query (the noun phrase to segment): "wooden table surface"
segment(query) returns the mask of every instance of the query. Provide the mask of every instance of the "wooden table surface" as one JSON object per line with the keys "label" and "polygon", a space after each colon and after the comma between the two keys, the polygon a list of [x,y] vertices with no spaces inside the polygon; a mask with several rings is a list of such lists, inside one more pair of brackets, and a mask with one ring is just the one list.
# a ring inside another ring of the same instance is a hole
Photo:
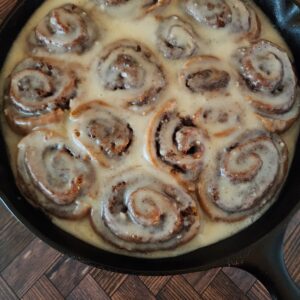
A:
{"label": "wooden table surface", "polygon": [[[205,299],[209,300],[218,299],[270,299],[269,295],[262,284],[249,274],[238,269],[228,268],[220,268],[202,272],[177,276],[156,277],[132,276],[109,272],[84,265],[61,254],[38,239],[21,224],[0,204],[0,300],[17,299],[21,298],[33,300],[50,299],[81,299],[85,300],[92,299],[157,299]],[[285,239],[285,259],[290,273],[295,281],[300,285],[300,211],[290,223]],[[15,0],[0,0],[0,23],[16,2]]]}

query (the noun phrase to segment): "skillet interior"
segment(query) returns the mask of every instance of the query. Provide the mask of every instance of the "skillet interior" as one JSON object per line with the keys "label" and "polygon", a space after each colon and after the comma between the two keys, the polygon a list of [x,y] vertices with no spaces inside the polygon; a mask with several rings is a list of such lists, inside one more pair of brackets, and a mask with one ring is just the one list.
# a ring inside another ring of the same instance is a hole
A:
{"label": "skillet interior", "polygon": [[[300,175],[296,167],[300,165],[300,141],[298,144],[293,164],[287,182],[277,202],[266,212],[264,216],[252,225],[234,236],[217,243],[178,257],[152,260],[128,257],[107,252],[89,245],[71,236],[58,228],[39,211],[31,207],[22,197],[18,191],[10,168],[2,135],[0,135],[0,148],[2,154],[0,158],[0,195],[6,205],[19,220],[44,241],[61,252],[85,262],[99,267],[126,273],[153,274],[172,274],[196,271],[229,263],[227,257],[249,246],[259,239],[268,234],[268,232],[288,218],[291,213],[295,211],[300,198]],[[300,10],[294,6],[283,4],[288,1],[269,1],[260,0],[256,1],[279,28],[286,39],[294,54],[300,53]],[[39,0],[22,1],[7,21],[0,28],[1,49],[0,54],[0,67],[1,67],[10,48],[18,33],[34,11],[43,1]],[[300,57],[296,56],[296,68],[300,74]]]}

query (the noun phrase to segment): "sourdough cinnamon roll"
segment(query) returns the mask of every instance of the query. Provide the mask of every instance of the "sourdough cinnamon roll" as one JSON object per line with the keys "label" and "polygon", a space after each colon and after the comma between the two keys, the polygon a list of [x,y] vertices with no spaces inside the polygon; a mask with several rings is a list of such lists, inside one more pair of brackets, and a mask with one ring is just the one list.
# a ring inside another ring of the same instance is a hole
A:
{"label": "sourdough cinnamon roll", "polygon": [[212,99],[205,103],[196,113],[193,118],[193,121],[195,125],[205,128],[211,138],[225,138],[233,135],[240,131],[243,127],[244,123],[244,113],[241,106],[237,103],[233,102],[228,99],[224,101],[220,99]]}
{"label": "sourdough cinnamon roll", "polygon": [[111,6],[116,6],[124,4],[130,1],[131,0],[95,0],[98,4],[102,5]]}
{"label": "sourdough cinnamon roll", "polygon": [[145,9],[146,13],[148,13],[164,7],[171,3],[172,0],[145,0],[143,7]]}
{"label": "sourdough cinnamon roll", "polygon": [[184,66],[181,72],[180,76],[182,84],[192,93],[208,93],[216,92],[218,93],[226,91],[231,79],[230,73],[226,70],[227,66],[219,58],[212,56],[197,56],[188,60]]}
{"label": "sourdough cinnamon roll", "polygon": [[159,179],[140,169],[136,168],[128,171],[112,180],[110,185],[104,193],[103,199],[98,206],[93,208],[91,215],[91,221],[94,229],[98,233],[106,240],[118,247],[131,251],[147,252],[159,250],[165,250],[176,247],[181,244],[185,244],[195,236],[199,229],[200,220],[199,209],[195,200],[181,188],[176,186],[171,185]]}
{"label": "sourdough cinnamon roll", "polygon": [[199,47],[197,39],[198,39],[197,35],[194,30],[191,24],[187,23],[178,16],[174,15],[163,19],[159,19],[160,23],[157,33],[157,45],[159,50],[165,58],[174,60],[181,59],[189,57],[193,55],[197,52]]}
{"label": "sourdough cinnamon roll", "polygon": [[214,220],[222,220],[228,222],[238,221],[254,213],[264,205],[273,199],[283,183],[287,172],[288,164],[288,153],[286,145],[278,135],[256,130],[246,132],[242,135],[234,142],[223,150],[218,153],[214,165],[213,163],[203,171],[200,177],[198,187],[201,205],[207,214]]}
{"label": "sourdough cinnamon roll", "polygon": [[166,85],[166,79],[161,67],[157,62],[157,60],[150,50],[141,43],[131,40],[120,40],[108,46],[103,52],[100,57],[97,70],[100,84],[100,88],[104,90],[110,103],[126,108],[135,112],[144,114],[153,109],[159,99],[161,93]]}
{"label": "sourdough cinnamon roll", "polygon": [[236,55],[237,66],[245,84],[245,96],[250,102],[263,122],[267,129],[273,132],[278,132],[286,130],[296,119],[299,113],[299,104],[296,100],[296,94],[297,80],[290,60],[287,53],[276,45],[266,40],[260,40],[248,48],[243,48],[239,49]]}
{"label": "sourdough cinnamon roll", "polygon": [[133,131],[129,123],[118,117],[113,108],[100,101],[92,101],[85,104],[81,105],[71,112],[71,123],[70,127],[73,138],[77,143],[85,148],[89,153],[89,154],[100,162],[103,167],[108,167],[115,162],[121,160],[128,152],[133,141]]}
{"label": "sourdough cinnamon roll", "polygon": [[95,25],[86,12],[74,4],[67,4],[50,11],[40,22],[34,29],[29,38],[29,46],[35,50],[40,48],[48,52],[57,53],[73,52],[74,53],[82,53],[91,47],[97,37],[97,30]]}
{"label": "sourdough cinnamon roll", "polygon": [[[154,259],[181,255],[210,245],[235,234],[259,219],[276,200],[280,201],[279,192],[287,174],[288,160],[292,161],[299,130],[300,90],[293,70],[289,48],[253,0],[73,0],[69,3],[61,0],[45,0],[21,32],[11,49],[0,75],[0,96],[3,100],[1,129],[12,168],[21,193],[31,204],[43,210],[55,225],[77,238],[103,250],[121,255]],[[278,42],[284,50],[270,42]]]}
{"label": "sourdough cinnamon roll", "polygon": [[[170,101],[156,114],[149,126],[148,139],[148,143],[147,147],[150,159],[153,164],[167,170],[177,177],[181,180],[190,182],[197,179],[202,169],[205,162],[205,158],[206,146],[208,142],[208,138],[205,131],[201,127],[197,127],[193,122],[192,118],[180,116],[175,101]],[[189,183],[187,188],[190,188]]]}
{"label": "sourdough cinnamon roll", "polygon": [[255,39],[260,35],[261,29],[261,23],[259,18],[255,11],[247,4],[239,0],[185,0],[183,4],[186,12],[194,18],[198,22],[211,28],[227,30],[231,34],[243,36],[250,39]]}
{"label": "sourdough cinnamon roll", "polygon": [[96,174],[90,158],[81,154],[62,136],[54,132],[47,130],[38,130],[31,133],[21,140],[18,146],[17,170],[18,172],[17,183],[20,189],[31,203],[45,211],[61,218],[72,219],[80,218],[86,215],[91,207],[89,201],[95,198],[96,194],[95,186],[96,184]]}
{"label": "sourdough cinnamon roll", "polygon": [[33,128],[51,123],[59,122],[63,117],[63,110],[68,109],[70,100],[76,96],[77,91],[77,79],[75,73],[61,62],[55,60],[40,58],[28,58],[21,62],[13,71],[7,81],[7,89],[5,99],[5,115],[9,124],[14,131],[21,134],[25,134],[31,131]]}
{"label": "sourdough cinnamon roll", "polygon": [[148,13],[163,7],[167,5],[172,1],[170,0],[94,0],[96,3],[104,7],[112,8],[116,8],[128,5],[128,9],[131,9],[131,15],[133,12],[132,10],[139,8],[140,9],[146,13]]}

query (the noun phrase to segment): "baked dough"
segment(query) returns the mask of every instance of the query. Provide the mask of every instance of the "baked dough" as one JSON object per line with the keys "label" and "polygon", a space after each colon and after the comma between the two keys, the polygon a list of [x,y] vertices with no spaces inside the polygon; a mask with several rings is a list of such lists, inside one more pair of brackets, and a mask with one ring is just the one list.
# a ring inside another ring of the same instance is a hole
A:
{"label": "baked dough", "polygon": [[58,225],[81,239],[107,250],[129,255],[159,257],[181,254],[215,242],[237,232],[259,218],[275,200],[286,178],[298,130],[299,100],[297,80],[288,48],[260,10],[249,1],[231,0],[140,1],[78,0],[54,0],[45,2],[25,27],[12,50],[3,72],[1,83],[3,98],[3,127],[18,187],[30,204],[42,210]]}

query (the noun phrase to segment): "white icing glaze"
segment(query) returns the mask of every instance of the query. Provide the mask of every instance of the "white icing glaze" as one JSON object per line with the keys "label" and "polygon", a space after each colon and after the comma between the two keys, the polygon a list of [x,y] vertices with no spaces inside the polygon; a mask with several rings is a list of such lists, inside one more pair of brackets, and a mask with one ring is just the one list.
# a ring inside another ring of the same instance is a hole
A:
{"label": "white icing glaze", "polygon": [[180,244],[188,241],[195,236],[199,229],[201,217],[199,213],[197,201],[182,189],[154,177],[143,169],[138,167],[117,175],[103,192],[103,199],[99,207],[94,207],[91,217],[92,224],[96,231],[100,232],[103,236],[114,244],[129,250],[137,250],[144,251],[173,248]]}
{"label": "white icing glaze", "polygon": [[[178,110],[183,115],[194,115],[200,108],[210,106],[211,99],[205,94],[193,94],[182,86],[179,76],[186,61],[180,59],[171,61],[163,57],[157,50],[157,41],[156,34],[160,19],[155,19],[151,13],[142,18],[140,12],[128,18],[128,13],[136,1],[115,11],[111,8],[107,9],[102,7],[95,8],[95,2],[86,0],[52,0],[46,2],[35,13],[24,28],[12,48],[2,71],[0,83],[1,98],[3,99],[3,91],[4,81],[18,63],[28,56],[28,48],[19,45],[27,45],[27,39],[31,31],[50,10],[66,3],[74,3],[86,11],[94,21],[100,30],[100,37],[90,49],[79,56],[73,53],[47,54],[52,58],[60,59],[66,62],[76,63],[84,67],[81,73],[82,87],[79,95],[70,103],[73,109],[84,103],[97,99],[108,101],[104,90],[99,87],[99,77],[95,76],[97,61],[104,48],[118,40],[125,39],[134,39],[148,47],[155,53],[156,62],[163,67],[167,82],[171,83],[162,92],[158,103],[159,107],[171,99],[176,99]],[[145,171],[164,182],[176,185],[176,180],[161,170],[153,167],[145,157],[149,155],[146,150],[147,136],[148,125],[153,117],[152,112],[145,116],[133,113],[123,108],[116,109],[130,125],[134,132],[134,141],[126,158],[120,164],[114,165],[107,169],[99,168],[97,175],[100,193],[106,186],[110,185],[111,177],[118,173],[124,172],[133,166],[142,166]],[[217,31],[213,28],[200,26],[193,18],[185,14],[180,6],[172,5],[167,11],[161,10],[158,14],[163,17],[177,15],[193,26],[195,33],[205,41],[205,45],[201,47],[201,55],[213,55],[224,61],[229,61],[237,48],[250,46],[247,39],[239,39],[234,35],[224,34],[224,30]],[[140,253],[124,253],[131,255],[153,257],[175,256],[214,243],[239,231],[255,221],[271,204],[270,202],[257,214],[237,223],[214,222],[203,214],[202,221],[203,225],[195,238],[188,243],[175,249],[144,254]],[[261,129],[262,125],[258,120],[251,105],[243,99],[239,85],[238,77],[233,69],[229,71],[232,75],[228,93],[217,97],[213,102],[220,101],[225,107],[227,102],[238,104],[239,109],[243,111],[240,129]],[[53,222],[68,232],[86,241],[103,249],[123,254],[125,250],[120,250],[110,245],[92,230],[88,219],[73,221],[60,219],[53,217]],[[260,10],[252,4],[261,20],[262,24],[261,38],[270,40],[286,50],[287,47],[283,40]],[[16,159],[17,145],[21,137],[11,131],[2,117],[2,123],[11,161],[12,169],[16,174]],[[207,146],[207,153],[211,154],[207,159],[208,163],[214,159],[216,152],[233,139],[236,133],[224,139],[214,138]],[[298,123],[282,136],[288,146],[290,157],[293,157],[295,140],[299,130]],[[69,129],[71,121],[66,118],[65,124],[49,125],[48,129],[54,129],[66,135],[77,145]],[[45,56],[45,51],[37,48],[35,56]],[[84,146],[80,151],[84,152]],[[91,205],[97,205],[94,201]]]}
{"label": "white icing glaze", "polygon": [[94,22],[90,18],[85,11],[71,4],[68,4],[51,10],[47,16],[43,18],[33,31],[29,38],[29,44],[34,48],[39,47],[46,51],[56,53],[73,52],[80,53],[89,48],[97,37],[98,31],[94,25]]}

